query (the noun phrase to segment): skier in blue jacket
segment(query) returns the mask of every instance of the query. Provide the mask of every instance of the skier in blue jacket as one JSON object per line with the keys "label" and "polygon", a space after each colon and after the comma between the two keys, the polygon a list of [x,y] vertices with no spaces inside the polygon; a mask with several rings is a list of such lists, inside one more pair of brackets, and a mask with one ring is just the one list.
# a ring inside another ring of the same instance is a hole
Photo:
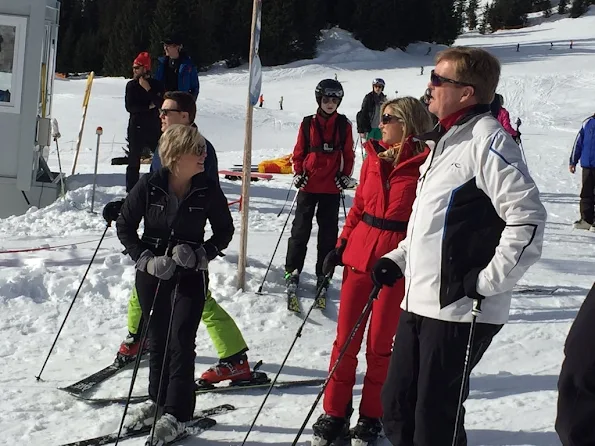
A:
{"label": "skier in blue jacket", "polygon": [[576,166],[580,159],[582,169],[582,187],[580,195],[580,220],[574,222],[575,229],[585,229],[595,233],[595,114],[583,122],[582,126],[577,136],[570,156],[569,165],[570,172],[574,174],[576,170]]}
{"label": "skier in blue jacket", "polygon": [[178,36],[171,36],[162,41],[165,53],[166,54],[158,59],[158,66],[154,77],[164,85],[166,91],[182,91],[190,93],[196,102],[199,92],[199,86],[198,71],[196,65],[192,62],[190,57],[183,51],[182,39]]}

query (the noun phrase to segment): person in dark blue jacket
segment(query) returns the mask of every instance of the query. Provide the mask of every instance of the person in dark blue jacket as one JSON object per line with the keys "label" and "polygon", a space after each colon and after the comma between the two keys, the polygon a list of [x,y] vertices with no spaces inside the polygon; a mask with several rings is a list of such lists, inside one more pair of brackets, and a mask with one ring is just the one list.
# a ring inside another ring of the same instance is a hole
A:
{"label": "person in dark blue jacket", "polygon": [[574,222],[575,229],[585,229],[595,233],[595,114],[583,122],[582,126],[577,136],[570,156],[569,165],[570,172],[574,174],[576,170],[576,166],[580,159],[582,169],[582,187],[580,195],[580,220]]}
{"label": "person in dark blue jacket", "polygon": [[177,36],[173,36],[163,40],[165,55],[158,59],[158,66],[154,77],[164,85],[166,92],[171,91],[182,91],[190,93],[196,102],[199,92],[199,86],[198,71],[196,66],[191,60],[189,56],[183,52],[182,39]]}
{"label": "person in dark blue jacket", "polygon": [[[191,125],[195,126],[194,121],[196,117],[196,103],[192,96],[188,93],[180,91],[171,91],[165,93],[162,107],[159,111],[161,122],[161,129],[163,133],[171,124],[178,124]],[[214,148],[210,141],[205,138],[207,149],[207,157],[205,163],[205,170],[209,178],[219,183],[218,172],[218,163],[216,153]],[[150,172],[158,170],[162,167],[161,161],[157,150],[154,154],[151,165]]]}

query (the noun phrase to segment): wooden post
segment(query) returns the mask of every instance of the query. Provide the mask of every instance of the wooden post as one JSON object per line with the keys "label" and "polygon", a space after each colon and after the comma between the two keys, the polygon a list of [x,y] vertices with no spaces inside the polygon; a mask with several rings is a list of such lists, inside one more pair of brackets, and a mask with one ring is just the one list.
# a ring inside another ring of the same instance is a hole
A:
{"label": "wooden post", "polygon": [[[245,291],[247,257],[247,250],[249,207],[249,198],[251,178],[252,133],[253,121],[253,106],[251,102],[251,96],[249,90],[246,103],[247,109],[245,127],[245,138],[242,175],[241,202],[241,222],[240,245],[238,261],[238,290]],[[252,66],[257,48],[255,48],[255,34],[258,17],[260,0],[253,0],[253,9],[249,58],[250,62],[250,89],[252,82]]]}
{"label": "wooden post", "polygon": [[85,93],[83,101],[83,114],[80,125],[79,130],[75,155],[72,168],[71,175],[75,174],[76,167],[84,130],[91,90],[94,78],[94,72],[91,72],[88,77],[87,80]]}

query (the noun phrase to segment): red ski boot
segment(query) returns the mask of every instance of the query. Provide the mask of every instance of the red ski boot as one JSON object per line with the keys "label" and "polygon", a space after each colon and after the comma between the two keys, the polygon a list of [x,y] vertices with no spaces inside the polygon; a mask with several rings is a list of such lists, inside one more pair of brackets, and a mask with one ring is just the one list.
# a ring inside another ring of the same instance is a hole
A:
{"label": "red ski boot", "polygon": [[[127,363],[133,361],[136,357],[140,349],[140,340],[138,336],[129,333],[120,346],[117,355],[117,360],[121,362]],[[148,339],[147,339],[144,347],[142,353],[146,353],[148,346]]]}
{"label": "red ski boot", "polygon": [[242,355],[238,360],[222,360],[217,364],[211,367],[203,373],[199,381],[203,385],[215,384],[223,381],[230,380],[232,383],[240,381],[250,381],[252,378],[252,373],[246,355]]}

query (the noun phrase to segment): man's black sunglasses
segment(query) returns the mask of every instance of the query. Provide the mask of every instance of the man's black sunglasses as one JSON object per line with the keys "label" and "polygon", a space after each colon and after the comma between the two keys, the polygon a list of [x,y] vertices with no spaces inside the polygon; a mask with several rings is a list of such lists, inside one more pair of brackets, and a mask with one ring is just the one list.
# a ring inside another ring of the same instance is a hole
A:
{"label": "man's black sunglasses", "polygon": [[441,76],[436,74],[434,70],[432,70],[431,73],[430,79],[431,83],[433,86],[438,87],[444,84],[444,83],[448,83],[460,86],[466,86],[475,87],[472,84],[458,81]]}
{"label": "man's black sunglasses", "polygon": [[183,110],[177,109],[159,109],[159,114],[162,115],[166,116],[169,114],[167,113],[175,112],[179,112],[177,113],[183,112]]}

